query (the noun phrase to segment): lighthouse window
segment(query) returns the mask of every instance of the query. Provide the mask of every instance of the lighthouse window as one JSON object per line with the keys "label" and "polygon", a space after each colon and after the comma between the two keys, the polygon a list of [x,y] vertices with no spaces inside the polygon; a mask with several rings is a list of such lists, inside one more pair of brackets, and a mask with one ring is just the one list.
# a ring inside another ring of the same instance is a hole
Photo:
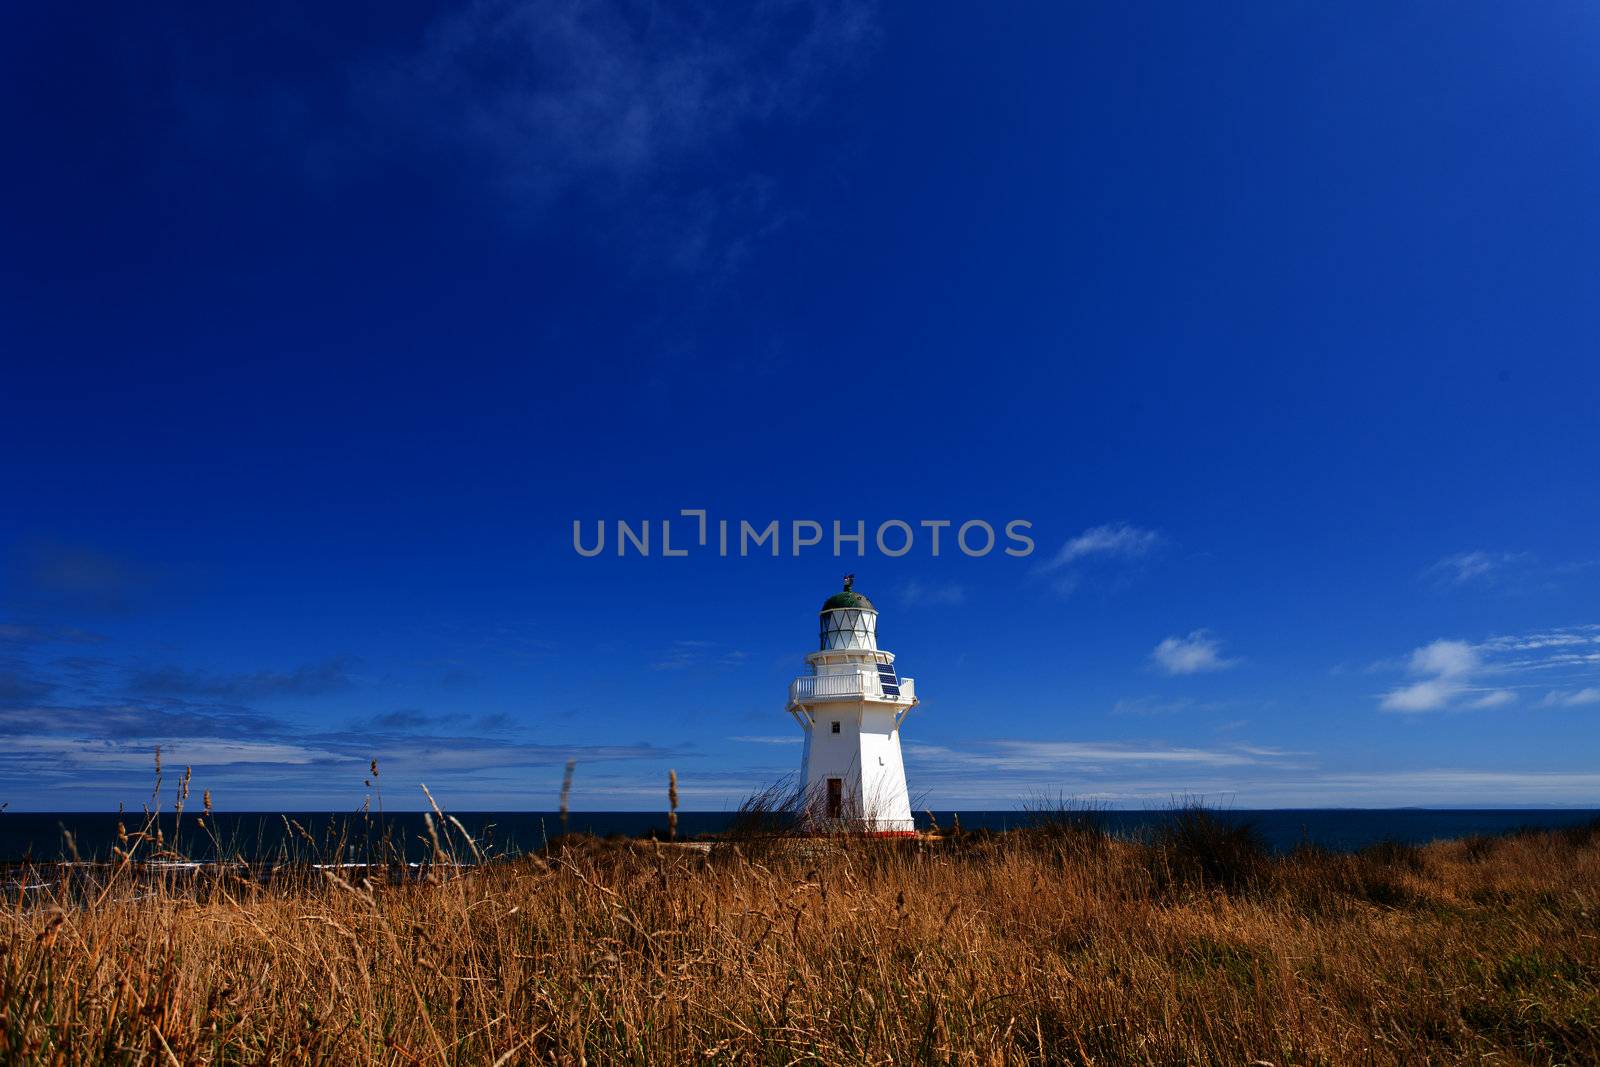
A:
{"label": "lighthouse window", "polygon": [[831,723],[831,733],[838,734],[841,730],[841,724],[838,720]]}
{"label": "lighthouse window", "polygon": [[820,646],[824,649],[851,649],[872,647],[875,627],[875,615],[857,610],[835,610],[823,614]]}

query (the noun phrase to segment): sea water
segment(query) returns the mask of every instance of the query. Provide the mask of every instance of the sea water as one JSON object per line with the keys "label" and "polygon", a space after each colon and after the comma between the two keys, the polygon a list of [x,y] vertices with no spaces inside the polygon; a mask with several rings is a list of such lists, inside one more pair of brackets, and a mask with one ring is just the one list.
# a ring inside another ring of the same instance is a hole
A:
{"label": "sea water", "polygon": [[[191,859],[206,861],[222,858],[267,862],[285,858],[319,862],[365,862],[386,837],[413,859],[427,858],[434,850],[423,812],[353,813],[319,812],[263,813],[215,813],[201,822],[191,811],[180,822],[167,812],[160,821],[164,845]],[[1305,843],[1335,850],[1355,850],[1380,841],[1417,843],[1480,834],[1498,834],[1525,828],[1562,828],[1600,819],[1600,809],[1216,809],[1218,819],[1253,825],[1270,848],[1284,851]],[[535,812],[451,812],[483,852],[493,855],[535,852],[563,832],[643,837],[667,835],[667,813],[606,811],[560,813]],[[0,813],[0,863],[55,860],[77,856],[85,860],[107,859],[118,842],[118,822],[134,834],[145,819],[141,814],[8,812]],[[1025,810],[933,811],[933,819],[947,832],[958,818],[962,829],[1007,830],[1027,825],[1032,816]],[[1088,815],[1111,833],[1134,837],[1153,832],[1174,813],[1164,810],[1099,810]],[[736,819],[733,811],[684,811],[677,814],[680,840],[723,831]],[[453,825],[437,826],[434,831],[464,860],[472,851]],[[917,813],[918,829],[928,829],[929,815]]]}

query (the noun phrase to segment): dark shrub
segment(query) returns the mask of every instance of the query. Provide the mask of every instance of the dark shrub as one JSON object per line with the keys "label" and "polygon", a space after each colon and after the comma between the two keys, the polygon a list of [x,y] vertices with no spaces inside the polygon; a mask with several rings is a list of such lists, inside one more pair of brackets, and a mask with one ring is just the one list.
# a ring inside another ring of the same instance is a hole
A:
{"label": "dark shrub", "polygon": [[1025,804],[1026,817],[1023,825],[1016,833],[1016,840],[1025,846],[1066,857],[1102,852],[1110,839],[1104,826],[1103,811],[1094,805],[1065,798],[1043,799]]}
{"label": "dark shrub", "polygon": [[1219,888],[1231,893],[1242,893],[1262,886],[1271,878],[1271,862],[1265,842],[1253,824],[1223,819],[1198,804],[1189,804],[1175,809],[1157,831],[1152,846],[1152,871],[1158,888],[1182,886],[1201,888]]}
{"label": "dark shrub", "polygon": [[1366,854],[1353,857],[1343,872],[1340,888],[1356,897],[1381,907],[1392,908],[1404,907],[1416,902],[1415,894],[1408,888],[1401,876],[1402,869],[1420,873],[1423,868],[1420,853],[1413,862],[1397,862],[1389,861]]}
{"label": "dark shrub", "polygon": [[792,838],[802,822],[806,807],[805,796],[786,779],[750,795],[741,802],[727,828],[713,844],[712,853],[719,858],[736,855],[746,858],[758,858],[771,854],[785,839]]}
{"label": "dark shrub", "polygon": [[1371,845],[1361,851],[1361,855],[1368,860],[1380,866],[1401,869],[1415,873],[1421,873],[1425,869],[1422,849],[1415,844],[1389,839]]}
{"label": "dark shrub", "polygon": [[1560,832],[1565,839],[1571,846],[1580,848],[1593,846],[1600,843],[1600,816],[1581,824],[1566,828]]}

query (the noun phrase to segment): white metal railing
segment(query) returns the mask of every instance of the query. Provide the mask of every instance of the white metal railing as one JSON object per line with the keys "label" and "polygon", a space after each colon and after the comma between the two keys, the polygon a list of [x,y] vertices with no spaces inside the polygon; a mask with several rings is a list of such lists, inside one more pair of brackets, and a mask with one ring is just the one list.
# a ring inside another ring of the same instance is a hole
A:
{"label": "white metal railing", "polygon": [[819,697],[859,697],[875,693],[877,683],[875,677],[869,678],[864,671],[850,674],[838,674],[798,677],[791,683],[790,692],[791,700]]}
{"label": "white metal railing", "polygon": [[[850,674],[835,674],[802,676],[791,681],[789,699],[791,704],[812,699],[893,699],[884,695],[879,677],[876,672],[863,670]],[[899,700],[915,700],[914,678],[900,678],[899,683]]]}

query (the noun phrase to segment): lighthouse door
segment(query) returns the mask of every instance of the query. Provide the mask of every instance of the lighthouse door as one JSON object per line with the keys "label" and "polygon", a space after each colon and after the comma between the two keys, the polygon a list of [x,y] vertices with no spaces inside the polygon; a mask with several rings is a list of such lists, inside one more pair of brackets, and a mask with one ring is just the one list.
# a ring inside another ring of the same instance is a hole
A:
{"label": "lighthouse door", "polygon": [[842,818],[843,782],[842,778],[828,778],[827,783],[827,817],[831,819]]}

